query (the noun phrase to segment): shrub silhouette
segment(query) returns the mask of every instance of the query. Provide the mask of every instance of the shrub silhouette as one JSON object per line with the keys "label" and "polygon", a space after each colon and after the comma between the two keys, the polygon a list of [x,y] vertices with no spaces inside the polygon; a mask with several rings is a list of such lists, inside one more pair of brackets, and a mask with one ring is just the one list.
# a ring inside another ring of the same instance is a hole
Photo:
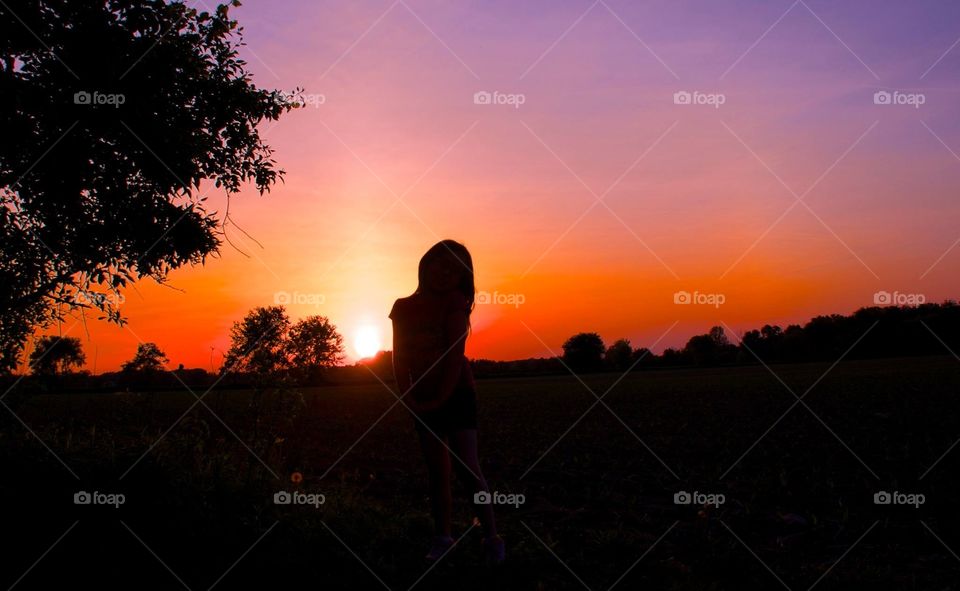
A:
{"label": "shrub silhouette", "polygon": [[579,333],[569,338],[563,345],[563,360],[573,371],[594,371],[602,368],[603,357],[605,350],[602,338],[595,332],[589,333]]}

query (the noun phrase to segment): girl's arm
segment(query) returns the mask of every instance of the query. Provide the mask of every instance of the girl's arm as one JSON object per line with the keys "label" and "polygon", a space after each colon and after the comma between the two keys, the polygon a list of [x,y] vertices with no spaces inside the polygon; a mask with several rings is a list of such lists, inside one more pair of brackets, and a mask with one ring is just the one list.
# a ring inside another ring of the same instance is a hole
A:
{"label": "girl's arm", "polygon": [[414,402],[412,396],[406,396],[411,387],[411,376],[409,366],[406,362],[404,357],[405,353],[398,330],[397,322],[393,321],[393,347],[392,360],[394,376],[399,390],[399,395],[408,405]]}
{"label": "girl's arm", "polygon": [[450,398],[460,379],[463,366],[466,339],[469,325],[464,301],[461,306],[458,299],[458,305],[454,305],[452,311],[446,316],[444,328],[447,335],[456,340],[449,344],[450,348],[439,363],[439,368],[441,377],[436,397],[419,405],[421,410],[430,410],[440,407],[446,400]]}

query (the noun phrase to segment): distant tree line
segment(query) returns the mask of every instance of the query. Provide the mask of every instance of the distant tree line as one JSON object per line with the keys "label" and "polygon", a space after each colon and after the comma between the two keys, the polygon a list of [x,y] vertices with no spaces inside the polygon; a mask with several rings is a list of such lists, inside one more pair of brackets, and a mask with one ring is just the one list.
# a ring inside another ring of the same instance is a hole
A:
{"label": "distant tree line", "polygon": [[627,339],[619,339],[607,348],[598,333],[579,333],[569,338],[563,345],[563,363],[575,371],[590,371],[640,369],[653,367],[706,366],[758,363],[792,363],[808,361],[833,361],[847,353],[846,359],[858,359],[928,355],[946,355],[960,350],[960,307],[953,300],[940,304],[924,304],[919,306],[862,308],[849,315],[836,314],[815,317],[804,325],[792,324],[785,328],[768,324],[761,328],[747,331],[733,343],[722,326],[714,326],[707,333],[691,337],[682,349],[668,348],[659,356],[644,348],[633,349]]}
{"label": "distant tree line", "polygon": [[176,369],[168,369],[169,359],[156,343],[148,342],[139,344],[133,357],[122,364],[119,372],[111,372],[93,376],[87,371],[78,371],[87,360],[79,338],[47,335],[37,337],[29,357],[29,369],[33,382],[48,390],[143,390],[203,388],[218,384],[231,387],[317,384],[326,381],[326,372],[343,362],[343,339],[333,324],[324,316],[309,316],[292,324],[283,306],[256,307],[240,321],[235,322],[231,330],[231,345],[217,374],[201,369],[186,369],[182,364]]}
{"label": "distant tree line", "polygon": [[[634,348],[628,339],[619,339],[607,346],[597,332],[581,332],[564,341],[561,356],[505,361],[478,359],[470,360],[475,377],[526,376],[580,372],[641,370],[673,367],[821,361],[834,361],[844,355],[849,359],[942,355],[960,352],[960,306],[950,300],[942,304],[925,304],[915,307],[865,307],[850,315],[817,316],[803,325],[767,325],[744,333],[732,341],[722,326],[712,327],[707,333],[691,337],[683,348],[668,348],[658,355],[644,347]],[[256,387],[279,384],[312,385],[379,381],[389,385],[393,379],[391,351],[380,351],[374,358],[343,366],[343,338],[325,316],[311,316],[292,323],[283,306],[257,307],[231,329],[231,346],[218,373],[186,368],[169,369],[167,355],[154,343],[141,343],[133,357],[122,365],[120,371],[91,376],[87,371],[77,371],[86,361],[80,340],[72,337],[42,336],[36,339],[30,358],[33,380],[56,389],[121,390],[208,388],[215,384],[221,388]]]}
{"label": "distant tree line", "polygon": [[833,361],[844,355],[849,359],[942,355],[960,352],[960,308],[954,300],[939,304],[925,304],[914,307],[872,307],[860,309],[850,315],[835,314],[815,317],[804,325],[794,324],[785,327],[770,325],[747,331],[733,342],[722,326],[714,326],[707,333],[691,337],[683,348],[668,348],[658,355],[646,348],[634,348],[628,339],[619,339],[607,346],[597,332],[584,332],[573,335],[563,344],[561,357],[508,361],[473,360],[473,369],[479,377],[502,375],[531,375],[564,372],[569,368],[576,372],[640,370],[660,367],[711,366],[739,364]]}

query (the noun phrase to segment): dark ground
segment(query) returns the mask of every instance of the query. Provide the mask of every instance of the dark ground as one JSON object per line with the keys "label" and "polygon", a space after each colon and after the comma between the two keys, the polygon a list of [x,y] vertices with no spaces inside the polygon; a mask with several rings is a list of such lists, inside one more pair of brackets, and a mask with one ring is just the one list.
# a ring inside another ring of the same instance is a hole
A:
{"label": "dark ground", "polygon": [[[49,450],[6,410],[0,407],[0,505],[6,542],[0,563],[0,588],[47,589],[63,584],[106,589],[246,588],[297,585],[326,589],[564,589],[568,588],[743,589],[954,589],[960,587],[960,524],[958,517],[960,446],[945,454],[960,436],[960,361],[952,357],[843,362],[823,376],[831,364],[773,365],[782,383],[763,367],[640,372],[628,375],[555,445],[556,441],[597,400],[574,376],[479,381],[481,458],[492,489],[525,495],[524,505],[496,507],[509,562],[492,571],[479,562],[479,529],[471,529],[470,502],[460,493],[455,510],[455,536],[467,533],[456,549],[431,570],[421,559],[431,534],[424,473],[410,417],[398,404],[368,431],[395,400],[381,385],[308,389],[300,396],[288,393],[212,392],[184,416],[196,399],[191,393],[47,395],[16,406],[16,392],[4,399]],[[280,490],[325,494],[323,506],[275,505],[272,496]],[[124,493],[120,508],[73,504],[75,492]],[[918,507],[873,504],[877,491],[924,494],[926,503]],[[724,494],[720,507],[674,504],[677,491]],[[599,397],[619,378],[614,374],[595,374],[583,378]],[[772,426],[797,400],[787,387],[804,399]],[[290,482],[293,472],[303,473],[302,483]]]}

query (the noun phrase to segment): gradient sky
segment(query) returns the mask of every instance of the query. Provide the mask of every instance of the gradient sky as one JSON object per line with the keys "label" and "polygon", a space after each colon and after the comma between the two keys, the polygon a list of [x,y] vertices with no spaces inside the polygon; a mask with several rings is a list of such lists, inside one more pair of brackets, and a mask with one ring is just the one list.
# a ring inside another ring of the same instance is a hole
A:
{"label": "gradient sky", "polygon": [[[259,86],[323,94],[324,103],[298,110],[262,128],[287,178],[264,198],[251,189],[232,199],[231,217],[263,247],[228,226],[227,233],[245,255],[226,245],[220,258],[170,274],[172,289],[145,282],[126,292],[127,329],[95,322],[63,324],[64,333],[83,338],[91,370],[110,371],[132,356],[139,340],[157,342],[175,366],[219,367],[230,325],[252,308],[291,294],[290,316],[326,315],[344,334],[353,361],[353,337],[362,326],[374,325],[389,349],[391,302],[415,289],[417,260],[432,243],[447,237],[463,241],[474,254],[478,290],[522,295],[523,305],[478,304],[467,355],[503,359],[552,355],[576,331],[597,331],[608,343],[623,336],[659,352],[723,322],[736,331],[872,306],[875,291],[921,293],[931,302],[960,297],[960,203],[960,101],[960,4],[940,1],[628,1],[621,0],[516,2],[248,0],[232,12],[245,28],[245,56]],[[675,291],[724,294],[723,306],[675,305]],[[477,90],[524,95],[520,107],[473,104]],[[923,94],[924,105],[875,105],[874,94],[879,91]],[[676,91],[723,94],[723,106],[673,104]],[[227,196],[211,189],[209,199],[222,210]]]}

